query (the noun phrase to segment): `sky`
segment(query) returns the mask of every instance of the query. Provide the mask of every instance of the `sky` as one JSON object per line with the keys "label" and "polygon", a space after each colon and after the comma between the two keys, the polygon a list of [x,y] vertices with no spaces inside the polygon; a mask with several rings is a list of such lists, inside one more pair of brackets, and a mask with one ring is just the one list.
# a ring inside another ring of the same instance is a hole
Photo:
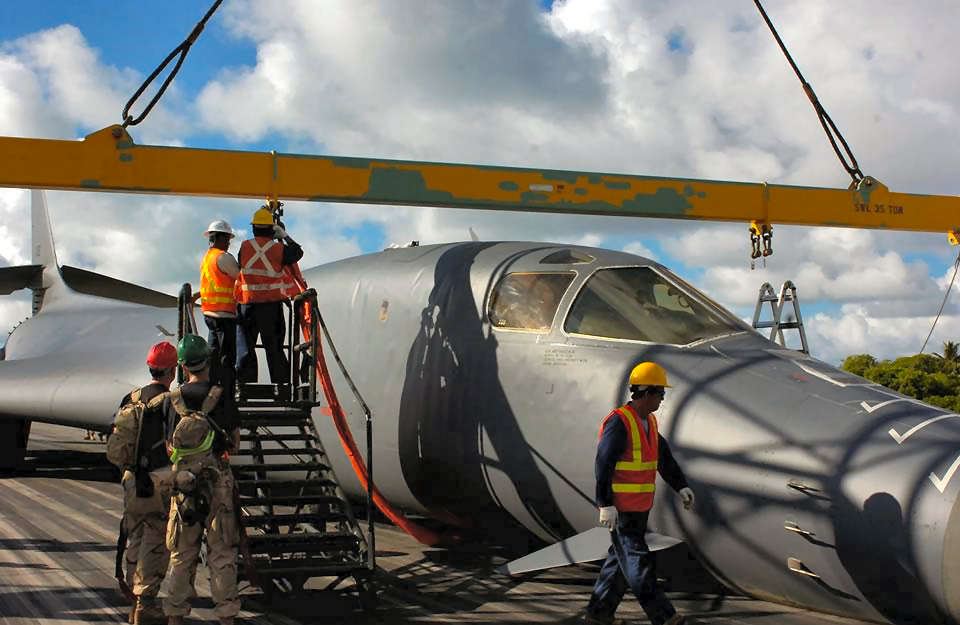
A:
{"label": "sky", "polygon": [[[750,1],[593,0],[424,2],[412,0],[226,0],[193,47],[171,88],[146,120],[130,132],[138,143],[503,165],[843,188],[850,184],[798,83]],[[573,243],[631,251],[660,261],[738,315],[750,320],[761,283],[795,282],[812,355],[835,364],[858,352],[888,358],[919,352],[948,286],[957,252],[942,234],[776,226],[773,257],[751,269],[746,224],[290,202],[286,208],[288,229],[306,250],[305,267],[416,240],[426,244],[470,239],[470,228],[483,240],[528,240]],[[960,78],[952,61],[960,56],[960,3],[934,0],[885,4],[881,12],[869,0],[792,2],[768,0],[764,5],[805,76],[853,149],[864,172],[900,192],[960,195],[956,148],[960,143]],[[143,79],[184,38],[208,7],[187,0],[94,1],[47,0],[37,3],[4,3],[0,16],[0,135],[74,140],[119,121],[122,107]],[[259,203],[239,200],[66,192],[47,192],[60,262],[174,293],[184,281],[195,282],[205,243],[201,233],[212,219],[225,218],[242,230]],[[0,266],[29,264],[28,192],[0,188]],[[953,295],[926,351],[939,351],[945,340],[960,341],[960,309]],[[30,314],[28,293],[0,297],[0,326],[6,330]]]}

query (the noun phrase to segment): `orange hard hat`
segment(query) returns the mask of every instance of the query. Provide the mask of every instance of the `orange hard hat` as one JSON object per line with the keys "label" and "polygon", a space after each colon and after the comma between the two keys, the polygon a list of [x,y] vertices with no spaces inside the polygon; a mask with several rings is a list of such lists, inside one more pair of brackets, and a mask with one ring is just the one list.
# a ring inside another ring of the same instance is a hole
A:
{"label": "orange hard hat", "polygon": [[166,370],[177,365],[177,355],[176,348],[168,342],[164,341],[154,345],[148,353],[146,361],[148,366],[153,369]]}

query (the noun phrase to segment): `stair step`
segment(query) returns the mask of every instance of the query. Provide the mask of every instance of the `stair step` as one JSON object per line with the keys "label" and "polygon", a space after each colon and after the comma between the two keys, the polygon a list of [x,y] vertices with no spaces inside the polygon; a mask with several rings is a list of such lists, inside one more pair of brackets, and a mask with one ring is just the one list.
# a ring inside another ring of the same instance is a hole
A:
{"label": "stair step", "polygon": [[[351,573],[366,567],[366,560],[357,560],[350,562],[344,562],[340,559],[281,559],[274,565],[268,565],[260,561],[264,559],[254,558],[253,562],[258,578],[265,579],[290,575],[303,575],[309,577],[319,577],[332,576],[342,573]],[[295,565],[298,562],[303,562],[299,566]]]}
{"label": "stair step", "polygon": [[347,504],[344,500],[337,497],[320,495],[299,495],[263,497],[248,497],[241,494],[239,503],[242,507],[261,506],[293,506],[316,505],[337,505],[344,509]]}
{"label": "stair step", "polygon": [[241,517],[243,527],[256,528],[275,526],[288,526],[302,523],[307,524],[314,524],[347,521],[349,520],[346,514],[338,512],[331,512],[328,514],[318,514],[315,512],[304,512],[300,514],[278,514],[250,515]]}
{"label": "stair step", "polygon": [[231,466],[235,473],[265,472],[268,473],[274,471],[324,471],[329,470],[329,466],[325,464],[317,462],[305,462],[285,463],[267,464],[243,462],[245,463],[231,463]]}
{"label": "stair step", "polygon": [[314,440],[313,434],[295,433],[276,433],[258,432],[254,434],[242,434],[239,441],[246,442],[250,442],[266,440],[275,441]]}
{"label": "stair step", "polygon": [[255,415],[241,411],[240,416],[240,427],[249,429],[261,426],[268,427],[291,426],[297,427],[302,426],[309,427],[310,416],[299,412],[283,412],[270,410],[256,413]]}
{"label": "stair step", "polygon": [[323,455],[323,450],[317,448],[303,447],[295,448],[252,449],[245,449],[235,450],[231,452],[231,457],[242,456],[275,456],[284,455],[288,456],[295,455],[305,455],[310,456]]}
{"label": "stair step", "polygon": [[277,553],[286,552],[333,550],[349,550],[358,549],[360,543],[358,537],[352,534],[325,534],[317,532],[310,533],[247,535],[247,543],[251,553],[260,553],[271,551]]}
{"label": "stair step", "polygon": [[290,384],[245,383],[238,384],[238,388],[242,399],[260,399],[262,400],[280,398],[281,397],[286,398],[290,392]]}
{"label": "stair step", "polygon": [[287,488],[307,487],[324,488],[334,487],[338,484],[332,480],[322,479],[273,480],[252,480],[244,479],[235,481],[240,489],[245,487],[252,488],[276,489]]}

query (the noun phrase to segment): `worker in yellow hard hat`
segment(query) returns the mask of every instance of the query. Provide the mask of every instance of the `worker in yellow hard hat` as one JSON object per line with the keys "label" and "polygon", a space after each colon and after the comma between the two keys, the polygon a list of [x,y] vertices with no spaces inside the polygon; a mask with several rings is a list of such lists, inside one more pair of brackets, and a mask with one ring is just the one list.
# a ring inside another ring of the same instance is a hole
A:
{"label": "worker in yellow hard hat", "polygon": [[290,273],[285,270],[303,257],[303,250],[287,233],[282,222],[275,221],[274,212],[266,204],[255,212],[251,222],[253,237],[242,242],[238,256],[241,271],[234,286],[239,308],[237,339],[237,364],[238,378],[241,383],[257,382],[257,360],[255,352],[257,337],[261,337],[271,380],[274,384],[289,383],[289,362],[283,350],[285,327],[283,302],[287,300],[294,285]]}
{"label": "worker in yellow hard hat", "polygon": [[648,516],[654,500],[657,472],[679,494],[685,510],[693,509],[694,495],[667,442],[659,432],[655,412],[663,401],[668,384],[666,371],[655,362],[642,362],[633,368],[629,377],[630,401],[607,415],[601,423],[596,460],[596,494],[600,524],[611,530],[612,543],[589,600],[584,621],[596,625],[610,625],[615,622],[614,614],[627,588],[633,591],[653,625],[677,625],[686,622],[656,584],[655,561],[645,541]]}

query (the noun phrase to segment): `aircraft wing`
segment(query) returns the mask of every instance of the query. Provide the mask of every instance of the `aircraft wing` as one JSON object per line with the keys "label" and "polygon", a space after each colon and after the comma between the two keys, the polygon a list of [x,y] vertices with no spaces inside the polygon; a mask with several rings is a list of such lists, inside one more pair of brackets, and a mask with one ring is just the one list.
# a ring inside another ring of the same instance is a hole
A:
{"label": "aircraft wing", "polygon": [[[611,545],[611,531],[602,527],[595,527],[565,540],[555,543],[535,552],[509,562],[498,569],[499,572],[511,575],[564,566],[571,564],[604,560]],[[663,550],[683,542],[679,539],[647,531],[644,537],[651,552]]]}

